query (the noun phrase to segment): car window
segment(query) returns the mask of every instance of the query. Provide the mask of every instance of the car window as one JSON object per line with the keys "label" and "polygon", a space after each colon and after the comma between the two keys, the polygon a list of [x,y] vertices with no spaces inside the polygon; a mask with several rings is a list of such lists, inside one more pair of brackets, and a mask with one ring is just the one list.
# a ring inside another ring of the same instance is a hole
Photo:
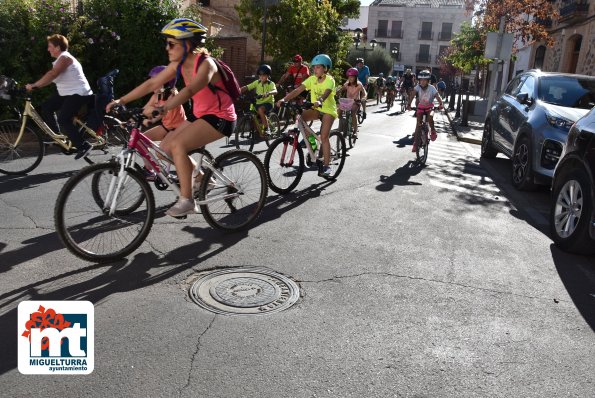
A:
{"label": "car window", "polygon": [[517,76],[510,82],[506,88],[505,93],[513,96],[517,93],[522,81],[525,77],[526,76]]}
{"label": "car window", "polygon": [[572,107],[586,109],[591,109],[595,104],[595,79],[582,78],[571,76],[548,76],[540,78],[538,94],[540,100],[550,103],[566,107]]}
{"label": "car window", "polygon": [[523,83],[518,91],[518,93],[525,93],[529,94],[529,98],[533,98],[535,96],[534,92],[535,82],[535,78],[532,76],[528,76]]}

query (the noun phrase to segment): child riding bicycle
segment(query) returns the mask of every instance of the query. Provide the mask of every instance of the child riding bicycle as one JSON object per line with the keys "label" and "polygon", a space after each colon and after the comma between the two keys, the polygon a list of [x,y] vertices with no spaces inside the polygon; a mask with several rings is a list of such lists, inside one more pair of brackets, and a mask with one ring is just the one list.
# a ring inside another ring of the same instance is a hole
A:
{"label": "child riding bicycle", "polygon": [[306,121],[321,119],[321,132],[323,159],[323,166],[322,175],[327,177],[332,175],[333,171],[330,165],[330,145],[329,136],[332,125],[337,115],[337,107],[335,99],[335,81],[331,75],[326,73],[332,68],[332,60],[327,54],[318,54],[312,60],[311,64],[315,74],[307,79],[298,87],[284,97],[275,104],[280,107],[283,102],[287,102],[296,97],[305,90],[310,91],[310,97],[314,107],[303,112],[302,119]]}
{"label": "child riding bicycle", "polygon": [[188,154],[191,150],[200,148],[225,136],[229,137],[235,128],[237,118],[232,97],[227,93],[225,83],[216,63],[209,55],[208,50],[203,47],[207,34],[207,28],[195,21],[187,18],[178,18],[169,22],[160,32],[165,39],[165,46],[170,63],[156,76],[147,80],[119,99],[111,102],[106,108],[108,112],[115,104],[125,104],[153,92],[172,79],[180,77],[184,80],[185,86],[178,95],[169,98],[159,110],[163,113],[176,108],[191,98],[193,99],[193,114],[197,119],[185,127],[166,135],[159,146],[173,158],[180,185],[180,196],[176,204],[166,211],[168,216],[179,217],[198,212],[193,195],[194,170],[192,161]]}
{"label": "child riding bicycle", "polygon": [[261,122],[264,127],[264,134],[271,135],[270,127],[269,127],[266,115],[273,109],[274,103],[274,95],[277,94],[277,89],[275,83],[270,80],[272,70],[270,66],[265,64],[259,66],[257,71],[258,79],[245,86],[241,87],[241,92],[244,93],[250,90],[254,90],[257,96],[256,103],[256,109],[259,115]]}
{"label": "child riding bicycle", "polygon": [[[168,99],[174,96],[178,93],[175,87],[175,78],[167,82],[161,87],[155,90],[153,94],[143,108],[143,114],[148,117],[143,121],[143,125],[150,128],[144,132],[145,136],[153,141],[161,141],[169,133],[179,128],[182,128],[191,123],[186,119],[186,115],[182,105],[172,109],[165,114],[153,117],[153,112],[159,107],[163,106]],[[161,65],[153,67],[147,76],[153,78],[166,68],[166,66]],[[143,170],[147,179],[152,181],[156,179],[156,176],[145,161],[145,169]]]}
{"label": "child riding bicycle", "polygon": [[[417,123],[414,136],[412,152],[416,152],[418,137],[420,133],[420,129],[423,119],[423,115],[427,114],[427,119],[431,129],[431,140],[435,141],[437,137],[433,119],[433,114],[434,100],[438,99],[439,105],[439,109],[442,109],[443,103],[436,88],[432,85],[430,85],[431,74],[427,69],[420,72],[417,78],[419,82],[415,87],[414,90],[417,100],[417,111],[416,109]],[[407,109],[410,110],[413,97],[409,99]]]}
{"label": "child riding bicycle", "polygon": [[[339,92],[345,93],[345,97],[354,100],[351,110],[353,133],[354,138],[357,138],[357,132],[358,128],[357,119],[357,112],[361,103],[361,99],[365,99],[367,97],[367,93],[364,87],[358,79],[358,70],[355,68],[350,68],[346,71],[347,81],[341,88]],[[340,118],[343,111],[340,108],[338,112]]]}

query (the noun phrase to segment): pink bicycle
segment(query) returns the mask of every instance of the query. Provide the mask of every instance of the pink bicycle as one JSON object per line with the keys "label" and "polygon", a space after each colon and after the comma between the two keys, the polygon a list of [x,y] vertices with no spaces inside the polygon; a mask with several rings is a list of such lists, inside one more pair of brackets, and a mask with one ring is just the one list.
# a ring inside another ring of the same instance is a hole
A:
{"label": "pink bicycle", "polygon": [[[130,254],[140,246],[150,232],[156,213],[154,194],[136,162],[138,156],[145,160],[165,188],[170,188],[174,197],[180,195],[177,178],[168,168],[174,162],[160,147],[139,131],[144,117],[141,109],[129,109],[119,107],[114,111],[126,120],[130,120],[127,126],[130,131],[130,138],[126,147],[110,162],[88,166],[69,179],[60,192],[55,207],[55,228],[60,238],[70,252],[87,261],[105,262],[116,261]],[[262,163],[255,154],[242,150],[233,150],[223,153],[214,160],[202,150],[196,150],[192,156],[196,159],[197,167],[204,174],[195,196],[205,219],[212,227],[230,231],[242,229],[257,219],[261,213],[268,193],[266,172]]]}

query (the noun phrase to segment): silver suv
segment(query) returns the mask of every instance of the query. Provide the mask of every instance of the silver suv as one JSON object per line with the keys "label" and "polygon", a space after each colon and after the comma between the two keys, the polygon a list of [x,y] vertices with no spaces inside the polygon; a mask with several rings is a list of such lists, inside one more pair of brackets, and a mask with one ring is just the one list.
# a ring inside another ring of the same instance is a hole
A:
{"label": "silver suv", "polygon": [[512,159],[512,183],[518,190],[532,190],[536,184],[550,184],[554,170],[564,147],[569,129],[577,120],[595,106],[595,77],[583,75],[543,72],[539,70],[531,70],[518,75],[509,83],[501,97],[499,97],[489,111],[485,122],[481,150],[482,158],[494,158],[499,151]]}

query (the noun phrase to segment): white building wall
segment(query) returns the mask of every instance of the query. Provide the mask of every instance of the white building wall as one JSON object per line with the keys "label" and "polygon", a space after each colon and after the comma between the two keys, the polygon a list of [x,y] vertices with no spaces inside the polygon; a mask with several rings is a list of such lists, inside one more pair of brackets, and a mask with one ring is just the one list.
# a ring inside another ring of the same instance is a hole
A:
{"label": "white building wall", "polygon": [[[427,67],[438,68],[437,57],[441,46],[449,46],[450,40],[440,40],[439,35],[442,29],[442,22],[452,23],[452,34],[460,32],[460,27],[464,21],[471,22],[472,16],[466,14],[463,0],[458,2],[452,1],[450,5],[445,6],[439,2],[424,1],[425,6],[415,6],[416,1],[403,2],[406,6],[387,3],[395,0],[375,1],[369,8],[368,24],[368,41],[374,39],[380,43],[385,43],[386,49],[390,48],[392,43],[399,43],[401,57],[399,62],[415,71]],[[388,20],[388,30],[391,30],[392,21],[402,21],[403,38],[392,38],[378,37],[379,20]],[[432,22],[432,30],[433,34],[431,40],[419,40],[419,33],[422,29],[422,22]],[[420,44],[430,45],[430,62],[423,62],[416,60],[420,50]]]}

